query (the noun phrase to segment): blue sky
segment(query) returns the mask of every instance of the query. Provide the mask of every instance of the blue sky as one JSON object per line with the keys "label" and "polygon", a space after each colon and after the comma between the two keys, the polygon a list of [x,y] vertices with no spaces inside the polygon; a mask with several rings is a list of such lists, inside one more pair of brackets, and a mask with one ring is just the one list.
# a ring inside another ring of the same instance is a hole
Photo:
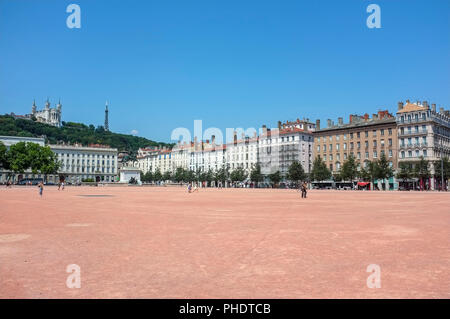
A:
{"label": "blue sky", "polygon": [[[450,0],[407,0],[277,1],[251,0],[203,1],[71,0],[0,0],[0,114],[13,112],[20,114],[29,113],[34,98],[41,108],[48,95],[54,105],[60,97],[63,105],[63,120],[103,125],[105,100],[110,101],[110,129],[116,132],[127,133],[137,130],[141,136],[160,141],[170,141],[170,132],[177,127],[193,128],[194,119],[203,119],[203,127],[261,127],[262,123],[274,128],[278,120],[290,120],[306,117],[312,120],[343,117],[346,122],[350,113],[374,113],[381,108],[395,112],[398,100],[427,100],[448,109],[450,100]],[[366,27],[367,5],[375,3],[381,7],[381,29],[370,29]],[[68,29],[66,8],[71,2],[81,6],[81,29]]]}

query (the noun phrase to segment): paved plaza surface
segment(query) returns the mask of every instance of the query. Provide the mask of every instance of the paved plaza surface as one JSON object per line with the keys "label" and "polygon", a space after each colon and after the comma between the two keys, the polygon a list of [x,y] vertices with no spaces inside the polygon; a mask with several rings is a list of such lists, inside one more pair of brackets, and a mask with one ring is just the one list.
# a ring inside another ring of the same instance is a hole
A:
{"label": "paved plaza surface", "polygon": [[[450,193],[431,192],[311,191],[305,200],[294,190],[250,189],[202,189],[197,193],[188,194],[182,187],[67,187],[63,192],[54,187],[46,187],[42,199],[38,194],[38,188],[30,187],[0,188],[0,298],[450,298]],[[79,265],[81,272],[81,288],[66,288],[66,267],[71,264]],[[381,288],[367,288],[367,267],[372,264],[379,265],[381,270]]]}

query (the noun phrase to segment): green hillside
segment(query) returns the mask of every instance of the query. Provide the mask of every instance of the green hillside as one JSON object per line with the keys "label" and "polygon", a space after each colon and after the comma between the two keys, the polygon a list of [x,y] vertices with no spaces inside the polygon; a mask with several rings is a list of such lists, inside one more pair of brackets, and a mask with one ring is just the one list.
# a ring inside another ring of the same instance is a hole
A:
{"label": "green hillside", "polygon": [[88,126],[84,124],[69,122],[62,122],[62,127],[59,128],[30,120],[20,119],[16,119],[9,115],[0,115],[0,135],[9,136],[38,137],[45,136],[48,143],[53,144],[60,142],[73,143],[78,142],[85,146],[89,144],[101,144],[108,145],[121,151],[127,151],[135,154],[138,148],[150,146],[171,146],[174,144],[160,143],[140,137],[125,134],[121,134],[105,131],[102,125],[96,128],[92,125]]}

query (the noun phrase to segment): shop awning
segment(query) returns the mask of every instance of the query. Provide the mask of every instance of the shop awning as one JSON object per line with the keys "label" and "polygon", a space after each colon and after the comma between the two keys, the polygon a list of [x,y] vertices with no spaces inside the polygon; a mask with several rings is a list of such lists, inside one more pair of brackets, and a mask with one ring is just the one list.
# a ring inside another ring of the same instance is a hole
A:
{"label": "shop awning", "polygon": [[358,182],[357,185],[360,186],[365,186],[371,183],[367,182]]}

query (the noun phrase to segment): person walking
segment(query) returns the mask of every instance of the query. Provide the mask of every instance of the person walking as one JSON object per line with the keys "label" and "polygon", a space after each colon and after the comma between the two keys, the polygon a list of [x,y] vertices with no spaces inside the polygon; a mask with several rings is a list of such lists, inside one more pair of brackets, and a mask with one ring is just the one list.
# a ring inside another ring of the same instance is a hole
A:
{"label": "person walking", "polygon": [[307,196],[307,183],[305,182],[304,181],[301,187],[302,194],[302,198],[306,198]]}
{"label": "person walking", "polygon": [[43,193],[44,185],[42,181],[38,184],[39,192],[39,194],[42,198]]}

